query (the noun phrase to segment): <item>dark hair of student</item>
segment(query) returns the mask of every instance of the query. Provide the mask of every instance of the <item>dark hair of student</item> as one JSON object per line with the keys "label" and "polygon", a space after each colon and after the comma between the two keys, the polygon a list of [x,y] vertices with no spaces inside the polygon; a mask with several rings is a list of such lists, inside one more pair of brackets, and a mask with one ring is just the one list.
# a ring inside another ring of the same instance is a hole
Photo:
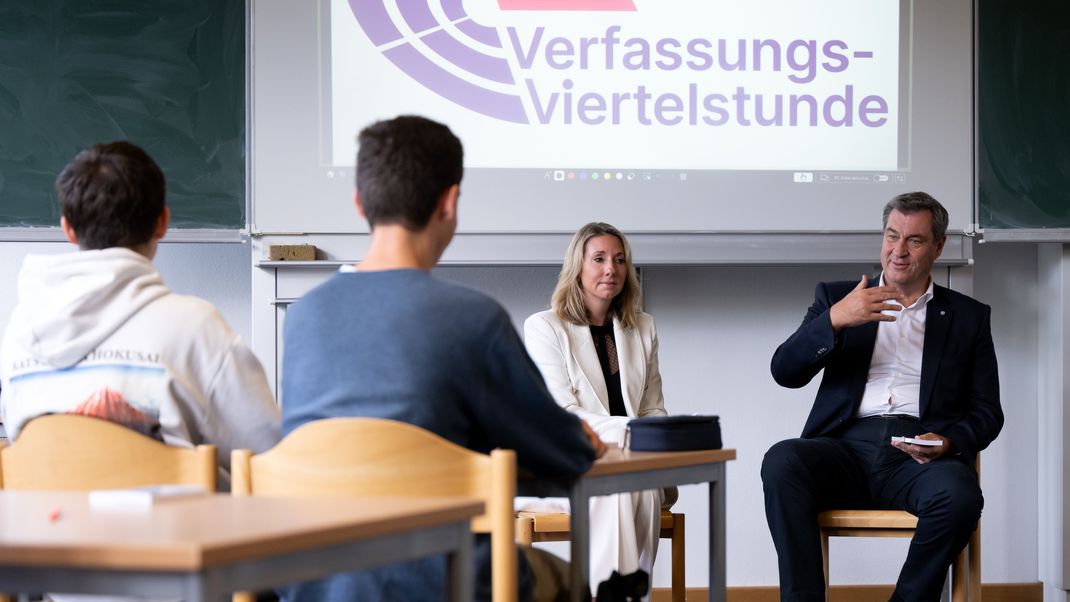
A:
{"label": "dark hair of student", "polygon": [[61,213],[77,236],[79,247],[86,250],[116,247],[135,247],[149,241],[165,208],[165,181],[161,169],[142,149],[126,141],[118,141],[93,146],[77,154],[67,165],[56,180],[56,188],[60,203]]}
{"label": "dark hair of student", "polygon": [[463,173],[463,149],[460,141],[447,126],[425,118],[416,116],[400,116],[393,119],[373,123],[359,133],[358,143],[356,183],[365,215],[371,227],[382,224],[398,224],[411,231],[421,231],[427,225],[440,197],[450,186],[460,183]]}
{"label": "dark hair of student", "polygon": [[889,201],[884,208],[883,215],[883,227],[887,227],[888,218],[892,210],[897,210],[906,216],[920,211],[929,211],[931,215],[933,240],[935,242],[944,241],[949,223],[949,216],[945,208],[933,197],[927,193],[918,191],[898,195]]}

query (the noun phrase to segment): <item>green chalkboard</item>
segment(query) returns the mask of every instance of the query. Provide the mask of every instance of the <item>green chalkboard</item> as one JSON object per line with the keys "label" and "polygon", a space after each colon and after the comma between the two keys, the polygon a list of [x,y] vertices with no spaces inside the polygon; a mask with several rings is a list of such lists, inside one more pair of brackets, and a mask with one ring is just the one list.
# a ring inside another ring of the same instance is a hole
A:
{"label": "green chalkboard", "polygon": [[245,226],[245,4],[243,0],[0,0],[0,227],[56,226],[60,217],[53,185],[58,173],[76,152],[94,143],[125,139],[145,148],[165,172],[173,227],[238,229]]}
{"label": "green chalkboard", "polygon": [[980,0],[978,10],[979,26],[978,61],[979,144],[978,151],[979,185],[979,223],[984,229],[1070,229],[1070,3],[1065,0]]}

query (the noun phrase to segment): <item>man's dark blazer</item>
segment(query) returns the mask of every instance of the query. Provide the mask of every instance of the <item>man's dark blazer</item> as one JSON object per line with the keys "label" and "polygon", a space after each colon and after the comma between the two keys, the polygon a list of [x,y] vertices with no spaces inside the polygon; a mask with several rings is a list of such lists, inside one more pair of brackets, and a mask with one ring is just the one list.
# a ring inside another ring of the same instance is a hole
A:
{"label": "man's dark blazer", "polygon": [[[940,286],[934,286],[933,298],[927,304],[920,388],[920,421],[925,430],[950,438],[953,451],[960,452],[968,462],[994,439],[1002,428],[1004,417],[1000,406],[997,364],[990,328],[990,308],[974,299]],[[772,359],[771,370],[776,383],[789,388],[803,387],[824,368],[820,387],[802,434],[803,439],[833,434],[837,429],[850,421],[861,404],[876,338],[878,321],[843,329],[838,337],[834,337],[829,314],[830,307],[856,287],[858,282],[819,283],[816,289],[815,300],[797,331],[778,347]]]}

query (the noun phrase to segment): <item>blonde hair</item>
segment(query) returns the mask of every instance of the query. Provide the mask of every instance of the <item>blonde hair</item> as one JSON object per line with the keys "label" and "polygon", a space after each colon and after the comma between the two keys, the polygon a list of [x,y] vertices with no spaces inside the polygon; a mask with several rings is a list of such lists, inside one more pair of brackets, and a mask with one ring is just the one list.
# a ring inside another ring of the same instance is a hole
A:
{"label": "blonde hair", "polygon": [[599,222],[591,222],[580,228],[573,237],[567,249],[556,287],[552,296],[551,305],[556,315],[562,320],[579,325],[590,325],[590,319],[585,305],[583,291],[580,279],[586,247],[589,240],[597,236],[610,235],[615,237],[620,241],[624,251],[626,274],[621,292],[612,300],[609,315],[617,317],[624,328],[631,328],[637,325],[641,304],[641,293],[638,277],[632,259],[632,252],[628,241],[620,231],[610,224]]}

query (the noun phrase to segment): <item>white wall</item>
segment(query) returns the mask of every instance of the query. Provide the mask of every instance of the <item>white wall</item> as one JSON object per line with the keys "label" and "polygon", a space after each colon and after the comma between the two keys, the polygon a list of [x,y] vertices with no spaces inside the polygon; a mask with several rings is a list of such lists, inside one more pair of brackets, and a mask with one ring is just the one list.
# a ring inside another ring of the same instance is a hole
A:
{"label": "white wall", "polygon": [[988,244],[976,248],[975,297],[993,306],[993,332],[1001,382],[1001,401],[1005,416],[1005,426],[1000,436],[981,457],[981,480],[986,502],[982,517],[982,577],[987,582],[1022,582],[1038,580],[1038,530],[1048,529],[1037,521],[1038,474],[1036,456],[1038,432],[1038,326],[1039,304],[1043,302],[1038,293],[1037,247],[1032,244]]}
{"label": "white wall", "polygon": [[1070,416],[1066,402],[1069,393],[1070,345],[1068,338],[1070,330],[1070,244],[1039,244],[1038,255],[1038,295],[1044,302],[1039,306],[1038,327],[1038,428],[1037,437],[1038,521],[1043,525],[1038,538],[1038,573],[1044,583],[1044,602],[1070,601],[1070,540],[1066,535],[1070,522],[1070,448]]}
{"label": "white wall", "polygon": [[[251,274],[249,269],[250,249],[248,244],[224,243],[211,244],[199,243],[165,243],[160,245],[155,261],[167,285],[175,292],[203,297],[215,304],[233,328],[248,342],[251,332],[250,305]],[[4,326],[14,306],[17,275],[25,255],[29,253],[47,254],[72,252],[76,248],[65,242],[18,243],[12,242],[0,242],[0,283],[9,294],[0,296],[0,326]]]}
{"label": "white wall", "polygon": [[[725,444],[738,449],[738,458],[728,468],[728,585],[776,585],[776,560],[764,517],[759,468],[764,451],[777,440],[798,435],[817,384],[795,391],[777,387],[769,375],[768,363],[775,346],[796,328],[812,298],[814,284],[819,280],[855,278],[873,266],[758,267],[653,267],[642,270],[647,310],[657,318],[667,407],[674,413],[713,413],[721,415]],[[983,455],[982,479],[987,498],[982,530],[983,578],[985,582],[1032,582],[1037,580],[1037,476],[1034,455],[1037,426],[1037,254],[1034,244],[1001,244],[976,247],[975,296],[993,306],[993,330],[999,362],[1006,425],[1000,438]],[[233,326],[248,340],[250,324],[250,260],[248,244],[164,244],[157,258],[167,283],[176,291],[203,296],[217,305]],[[488,292],[505,304],[518,327],[527,315],[547,306],[557,270],[543,267],[482,268],[452,267],[437,271],[442,276]],[[906,541],[873,540],[833,540],[833,583],[893,583],[906,550]],[[688,514],[688,583],[694,587],[706,584],[705,498],[701,488],[685,487],[677,507]],[[70,248],[60,243],[0,243],[0,282],[8,283],[9,294],[0,299],[0,326],[4,325],[14,301],[14,278],[25,252],[59,252]],[[667,552],[656,570],[655,586],[668,586]]]}

